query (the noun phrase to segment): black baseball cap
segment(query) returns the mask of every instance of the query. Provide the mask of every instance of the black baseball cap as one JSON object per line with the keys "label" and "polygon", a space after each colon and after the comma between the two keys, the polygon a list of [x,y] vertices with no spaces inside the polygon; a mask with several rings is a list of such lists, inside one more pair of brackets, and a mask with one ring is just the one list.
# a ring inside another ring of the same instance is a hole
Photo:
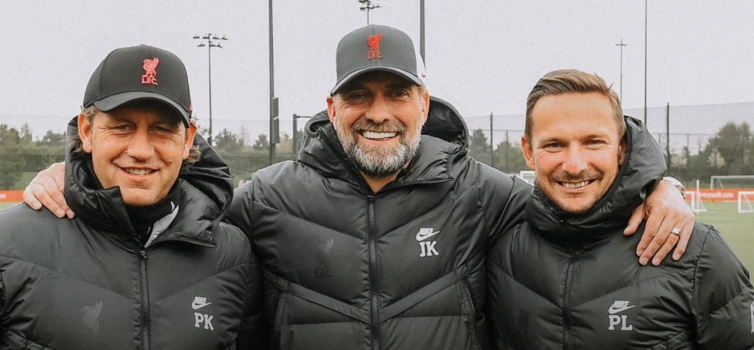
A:
{"label": "black baseball cap", "polygon": [[391,27],[380,25],[370,25],[353,31],[342,38],[337,46],[336,57],[337,82],[330,92],[334,96],[341,87],[355,78],[365,73],[373,71],[386,71],[399,75],[420,86],[424,85],[424,66],[420,57],[416,55],[414,44],[408,35],[401,31]]}
{"label": "black baseball cap", "polygon": [[107,112],[129,102],[142,99],[149,99],[163,102],[171,107],[182,117],[183,124],[188,126],[192,110],[187,72],[181,60],[171,52],[158,48],[146,45],[120,48],[113,51],[102,61],[92,75],[87,86],[83,103],[84,108],[94,105],[100,111]]}

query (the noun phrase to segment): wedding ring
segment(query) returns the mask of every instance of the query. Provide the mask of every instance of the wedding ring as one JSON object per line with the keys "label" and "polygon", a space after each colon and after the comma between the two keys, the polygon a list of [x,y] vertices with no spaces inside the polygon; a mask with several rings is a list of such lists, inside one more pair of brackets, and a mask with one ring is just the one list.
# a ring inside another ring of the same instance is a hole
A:
{"label": "wedding ring", "polygon": [[671,231],[672,234],[679,235],[681,231],[681,229],[677,227],[674,227]]}

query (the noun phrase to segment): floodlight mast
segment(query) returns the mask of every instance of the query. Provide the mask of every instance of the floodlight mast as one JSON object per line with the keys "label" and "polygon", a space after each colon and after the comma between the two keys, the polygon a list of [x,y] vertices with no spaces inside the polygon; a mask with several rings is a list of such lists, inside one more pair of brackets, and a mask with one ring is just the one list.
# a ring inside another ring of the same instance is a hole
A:
{"label": "floodlight mast", "polygon": [[374,5],[372,4],[372,0],[356,0],[363,5],[360,8],[361,11],[366,11],[367,13],[367,27],[370,23],[370,19],[369,15],[370,11],[382,7],[379,5]]}
{"label": "floodlight mast", "polygon": [[213,146],[212,110],[212,97],[211,86],[212,82],[211,73],[211,48],[223,48],[219,41],[224,41],[229,40],[223,35],[222,37],[218,37],[217,34],[208,33],[202,36],[193,36],[193,39],[201,41],[196,47],[207,47],[208,53],[208,79],[209,83],[208,87],[209,95],[209,128],[208,143]]}

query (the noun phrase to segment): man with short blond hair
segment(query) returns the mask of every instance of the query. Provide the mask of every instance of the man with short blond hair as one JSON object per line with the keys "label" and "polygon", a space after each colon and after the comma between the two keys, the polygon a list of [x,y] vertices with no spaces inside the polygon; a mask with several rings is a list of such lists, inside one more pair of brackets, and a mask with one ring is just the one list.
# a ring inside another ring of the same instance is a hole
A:
{"label": "man with short blond hair", "polygon": [[527,202],[524,222],[509,230],[489,251],[487,263],[490,309],[494,342],[499,349],[722,349],[741,350],[754,348],[754,294],[748,272],[713,227],[697,222],[685,253],[678,261],[665,261],[658,268],[633,264],[638,236],[624,237],[622,230],[634,210],[661,179],[666,170],[662,153],[656,142],[639,120],[623,116],[618,97],[599,76],[575,70],[561,70],[548,73],[533,88],[528,100],[526,133],[522,139],[522,148],[527,165],[535,171],[535,189]]}

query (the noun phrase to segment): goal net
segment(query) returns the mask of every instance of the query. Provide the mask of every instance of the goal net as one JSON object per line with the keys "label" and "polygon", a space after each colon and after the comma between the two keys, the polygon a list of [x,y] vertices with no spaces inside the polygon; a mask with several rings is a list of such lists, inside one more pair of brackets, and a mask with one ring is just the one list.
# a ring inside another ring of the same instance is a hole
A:
{"label": "goal net", "polygon": [[710,189],[721,189],[742,188],[746,189],[749,188],[754,189],[754,175],[714,175],[710,177]]}
{"label": "goal net", "polygon": [[701,198],[701,193],[697,191],[686,191],[686,196],[690,199],[690,203],[689,203],[692,210],[692,212],[706,212],[707,210]]}
{"label": "goal net", "polygon": [[535,171],[529,170],[521,170],[518,176],[519,177],[533,185],[535,181]]}
{"label": "goal net", "polygon": [[738,191],[738,198],[737,202],[738,206],[738,213],[754,213],[754,191]]}

